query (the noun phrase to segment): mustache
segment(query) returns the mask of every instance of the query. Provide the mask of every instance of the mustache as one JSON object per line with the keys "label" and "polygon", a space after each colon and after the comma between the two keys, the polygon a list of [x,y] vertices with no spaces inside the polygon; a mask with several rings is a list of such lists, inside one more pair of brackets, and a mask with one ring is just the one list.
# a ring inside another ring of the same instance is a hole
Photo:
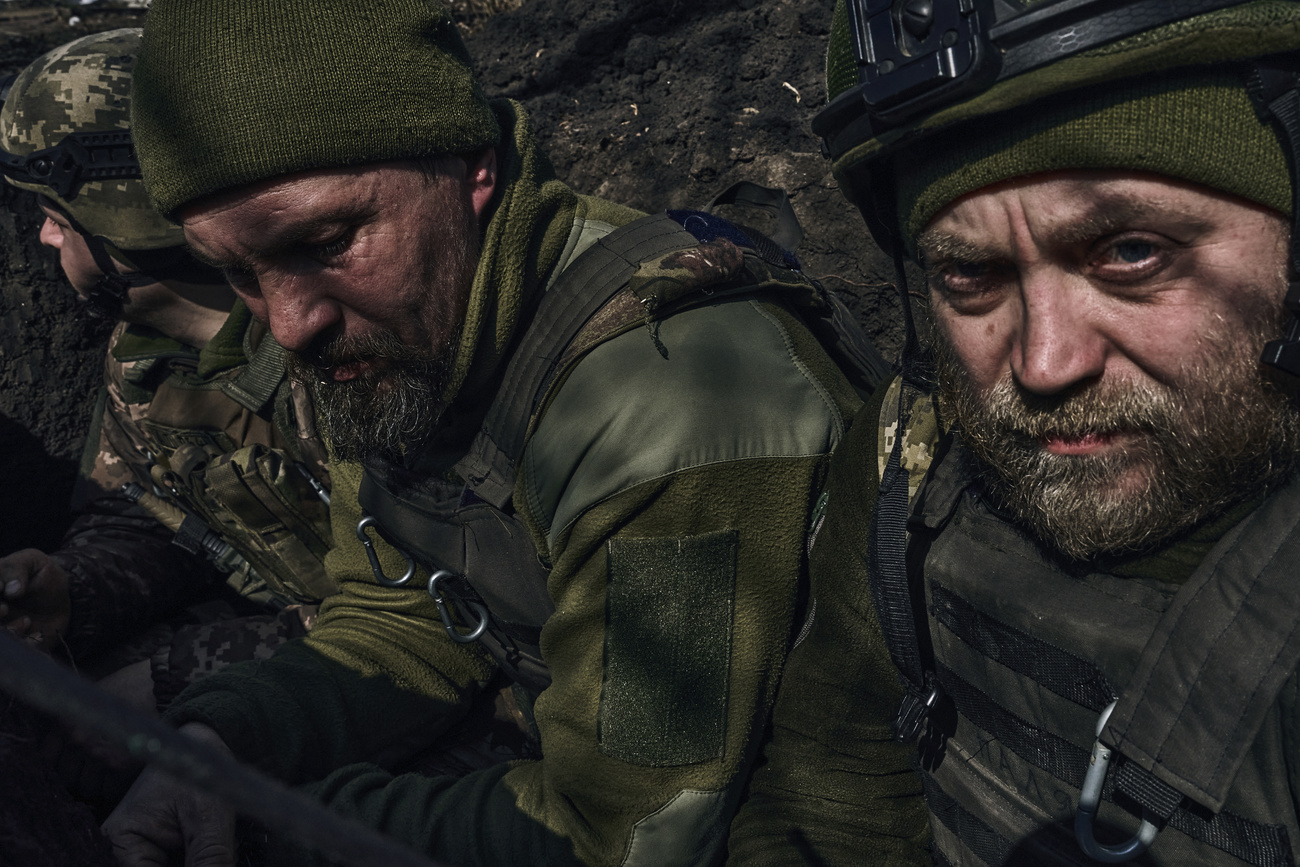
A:
{"label": "mustache", "polygon": [[382,330],[351,337],[338,334],[321,337],[301,352],[288,351],[288,360],[291,371],[300,379],[307,381],[328,379],[331,372],[338,367],[348,363],[383,361],[397,364],[429,361],[430,351],[408,345],[391,332]]}
{"label": "mustache", "polygon": [[1153,433],[1166,426],[1185,409],[1184,402],[1171,390],[1157,386],[1137,385],[1121,382],[1089,384],[1062,395],[1042,396],[1027,392],[1007,378],[998,382],[984,398],[985,420],[998,435],[1036,440],[1052,437],[1081,437],[1087,435],[1131,432]]}

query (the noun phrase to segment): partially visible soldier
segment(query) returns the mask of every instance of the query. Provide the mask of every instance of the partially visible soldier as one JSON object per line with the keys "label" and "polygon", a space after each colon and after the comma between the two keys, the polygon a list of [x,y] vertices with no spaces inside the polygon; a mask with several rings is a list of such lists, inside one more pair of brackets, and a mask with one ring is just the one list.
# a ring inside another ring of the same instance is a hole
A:
{"label": "partially visible soldier", "polygon": [[[142,31],[125,29],[83,37],[41,56],[13,80],[0,117],[0,157],[7,182],[40,195],[42,242],[58,250],[63,271],[93,314],[122,319],[111,338],[101,399],[94,418],[73,503],[75,520],[60,550],[48,555],[32,548],[0,558],[0,620],[48,650],[65,652],[82,671],[100,675],[113,671],[109,684],[139,704],[163,706],[191,681],[232,661],[269,654],[275,645],[308,629],[317,601],[333,592],[320,561],[330,546],[326,454],[316,435],[310,397],[286,378],[283,351],[237,299],[219,272],[194,260],[185,248],[183,232],[154,212],[139,178],[129,131],[129,90]],[[152,656],[115,672],[119,665],[152,650]]]}
{"label": "partially visible soldier", "polygon": [[1300,123],[1300,2],[868,2],[840,0],[827,62],[829,103],[817,120],[842,189],[859,207],[879,242],[925,266],[935,327],[933,364],[912,342],[898,378],[866,404],[831,463],[828,507],[811,555],[815,619],[783,675],[767,759],[733,828],[731,854],[737,864],[1026,864],[1285,865],[1300,858],[1300,581],[1300,419],[1294,398],[1300,367],[1300,239],[1295,231]]}

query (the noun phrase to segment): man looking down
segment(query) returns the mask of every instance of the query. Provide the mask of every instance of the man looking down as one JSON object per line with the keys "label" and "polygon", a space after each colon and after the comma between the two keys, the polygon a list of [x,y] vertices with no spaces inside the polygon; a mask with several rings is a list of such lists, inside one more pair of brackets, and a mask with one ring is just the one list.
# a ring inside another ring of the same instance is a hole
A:
{"label": "man looking down", "polygon": [[[804,538],[821,466],[859,400],[787,300],[810,285],[778,251],[760,258],[747,234],[694,211],[641,220],[629,209],[575,193],[555,178],[519,104],[484,99],[447,9],[428,0],[332,1],[301,6],[159,0],[150,7],[132,115],[146,182],[160,211],[179,220],[196,255],[216,266],[290,354],[296,374],[312,384],[332,461],[334,548],[325,564],[342,591],[323,606],[313,633],[260,664],[232,668],[183,694],[168,719],[291,782],[308,783],[327,804],[454,864],[699,864],[717,860],[771,701],[795,617]],[[196,863],[231,864],[235,826],[222,809],[148,771],[106,825],[123,865],[153,863],[166,848],[185,848]],[[456,776],[390,775],[411,741],[434,737],[461,718],[474,695],[512,682],[503,710],[536,736],[542,758]],[[260,857],[275,865],[308,863],[308,856],[272,833]]]}

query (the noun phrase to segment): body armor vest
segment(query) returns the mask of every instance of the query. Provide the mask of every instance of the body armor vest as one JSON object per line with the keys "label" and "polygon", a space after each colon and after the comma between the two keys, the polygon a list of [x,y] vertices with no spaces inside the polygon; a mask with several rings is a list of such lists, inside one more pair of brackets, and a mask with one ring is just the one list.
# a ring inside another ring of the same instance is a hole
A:
{"label": "body armor vest", "polygon": [[[1074,823],[1100,715],[1136,678],[1167,610],[1185,597],[1141,579],[1069,571],[983,498],[966,473],[959,445],[949,437],[923,460],[931,472],[914,497],[908,527],[907,561],[913,587],[923,591],[932,669],[944,696],[930,713],[921,742],[921,773],[939,863],[958,865],[1094,865],[1076,843]],[[1174,792],[1153,845],[1131,864],[1294,865],[1294,846],[1300,839],[1287,759],[1293,732],[1295,677],[1288,669],[1285,686],[1268,694],[1258,729],[1240,747],[1240,765],[1233,771],[1220,733],[1210,732],[1201,740],[1211,767],[1217,762],[1228,767],[1221,807],[1213,812]],[[1106,778],[1095,826],[1097,840],[1114,844],[1133,837],[1145,812],[1127,793],[1162,785],[1134,763],[1122,758]],[[1211,698],[1227,705],[1249,703],[1253,682]],[[1235,530],[1207,560],[1217,563],[1233,556],[1242,538]],[[1300,506],[1300,496],[1291,485],[1277,512]],[[1157,694],[1173,684],[1155,679],[1147,687]],[[1196,683],[1201,670],[1184,672],[1183,683]],[[937,435],[931,419],[912,426]],[[892,405],[886,397],[882,434]],[[1255,558],[1260,571],[1270,562],[1265,556]]]}
{"label": "body armor vest", "polygon": [[[465,640],[465,631],[454,629],[448,615],[454,609],[468,622],[508,676],[535,695],[550,684],[550,675],[539,649],[541,629],[554,610],[546,585],[549,569],[512,502],[517,471],[531,428],[550,388],[587,350],[631,329],[649,326],[655,318],[735,294],[769,293],[805,313],[804,320],[865,394],[883,379],[887,366],[838,299],[797,271],[797,261],[770,241],[741,230],[710,214],[682,211],[645,217],[610,233],[578,257],[547,292],[509,361],[501,385],[467,453],[454,465],[455,482],[427,476],[417,478],[405,469],[383,461],[368,461],[358,499],[385,539],[434,574],[441,586],[430,586],[453,640]],[[692,264],[684,268],[676,257],[694,256]]]}
{"label": "body armor vest", "polygon": [[186,362],[165,356],[138,360],[126,371],[127,386],[143,390],[150,400],[147,415],[140,424],[154,462],[151,472],[155,482],[186,514],[195,531],[180,530],[178,544],[202,529],[213,530],[238,554],[225,565],[234,567],[228,582],[239,592],[257,601],[315,602],[337,591],[325,574],[322,561],[332,544],[328,510],[329,479],[324,446],[316,436],[310,399],[300,387],[292,385],[285,374],[284,350],[256,323],[244,333],[247,364],[210,380],[200,380]]}

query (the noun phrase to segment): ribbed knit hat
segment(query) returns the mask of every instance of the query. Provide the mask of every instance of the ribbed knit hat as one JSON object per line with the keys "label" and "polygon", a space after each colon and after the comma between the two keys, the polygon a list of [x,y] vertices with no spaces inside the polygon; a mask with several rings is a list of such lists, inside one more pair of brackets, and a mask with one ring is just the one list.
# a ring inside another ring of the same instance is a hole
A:
{"label": "ribbed knit hat", "polygon": [[433,0],[156,0],[149,10],[132,92],[132,128],[146,186],[158,210],[173,220],[181,207],[219,191],[300,171],[442,154],[471,152],[497,143],[501,132],[473,73],[468,52],[446,5]]}
{"label": "ribbed knit hat", "polygon": [[[1300,4],[1292,0],[1259,0],[1184,19],[1077,54],[1004,80],[878,136],[867,135],[835,157],[834,172],[849,199],[860,197],[866,177],[875,172],[893,179],[899,228],[907,246],[942,207],[964,194],[1009,178],[1058,169],[1105,168],[1150,171],[1210,186],[1290,214],[1290,177],[1283,152],[1271,128],[1257,116],[1245,88],[1250,59],[1300,49]],[[838,0],[827,57],[827,89],[832,99],[858,85],[858,74],[845,0]]]}
{"label": "ribbed knit hat", "polygon": [[1219,68],[1158,74],[1059,95],[1005,114],[969,121],[948,135],[941,134],[921,142],[897,161],[897,212],[906,237],[915,238],[941,208],[961,196],[1003,180],[1055,170],[1082,169],[1118,169],[1151,172],[1201,184],[1289,214],[1292,207],[1289,171],[1284,154],[1273,130],[1257,117],[1245,87],[1245,70]]}

